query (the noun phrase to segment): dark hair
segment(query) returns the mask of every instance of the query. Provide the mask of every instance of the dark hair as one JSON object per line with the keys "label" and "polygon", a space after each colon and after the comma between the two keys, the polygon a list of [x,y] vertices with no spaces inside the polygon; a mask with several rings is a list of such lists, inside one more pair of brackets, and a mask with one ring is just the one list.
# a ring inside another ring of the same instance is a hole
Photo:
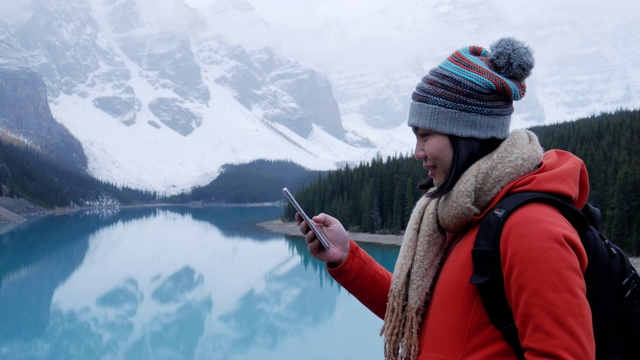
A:
{"label": "dark hair", "polygon": [[[443,184],[434,191],[428,194],[429,197],[435,198],[440,197],[446,194],[453,188],[460,177],[473,163],[492,152],[502,143],[503,139],[497,139],[493,138],[487,139],[481,139],[460,137],[452,135],[447,135],[451,143],[453,151],[452,161],[449,172]],[[433,179],[427,178],[419,184],[419,188],[423,190],[431,189],[434,186]]]}

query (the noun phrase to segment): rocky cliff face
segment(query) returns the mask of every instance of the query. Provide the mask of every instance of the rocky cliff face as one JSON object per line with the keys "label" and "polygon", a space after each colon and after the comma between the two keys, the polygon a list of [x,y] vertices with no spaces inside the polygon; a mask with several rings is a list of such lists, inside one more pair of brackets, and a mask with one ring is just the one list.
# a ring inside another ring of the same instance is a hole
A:
{"label": "rocky cliff face", "polygon": [[39,74],[25,67],[5,65],[0,65],[0,132],[5,138],[24,143],[40,151],[62,165],[81,172],[85,172],[87,168],[87,160],[80,142],[70,134],[68,130],[53,118],[49,106],[46,87]]}
{"label": "rocky cliff face", "polygon": [[283,125],[303,137],[309,137],[314,123],[338,139],[343,139],[345,134],[342,124],[338,105],[327,77],[311,69],[303,68],[293,62],[277,56],[270,48],[264,48],[259,50],[249,51],[237,46],[226,47],[222,44],[220,51],[227,60],[219,65],[225,68],[224,73],[215,79],[216,83],[233,89],[235,99],[249,110],[260,109],[265,120]]}

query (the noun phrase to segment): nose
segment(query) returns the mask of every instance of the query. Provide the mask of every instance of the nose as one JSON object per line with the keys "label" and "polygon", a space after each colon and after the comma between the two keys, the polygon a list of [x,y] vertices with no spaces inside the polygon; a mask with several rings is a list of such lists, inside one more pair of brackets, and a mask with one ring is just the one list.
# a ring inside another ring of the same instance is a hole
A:
{"label": "nose", "polygon": [[423,149],[419,146],[419,142],[418,144],[417,142],[414,151],[414,157],[418,160],[424,160],[425,158],[425,153]]}

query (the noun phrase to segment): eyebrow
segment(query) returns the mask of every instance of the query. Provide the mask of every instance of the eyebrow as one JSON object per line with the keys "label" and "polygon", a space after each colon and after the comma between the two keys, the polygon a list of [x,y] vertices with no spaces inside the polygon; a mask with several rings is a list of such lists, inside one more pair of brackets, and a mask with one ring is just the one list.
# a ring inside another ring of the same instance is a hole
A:
{"label": "eyebrow", "polygon": [[431,130],[418,127],[414,127],[416,126],[412,127],[413,132],[417,135],[418,134],[431,134],[435,133]]}

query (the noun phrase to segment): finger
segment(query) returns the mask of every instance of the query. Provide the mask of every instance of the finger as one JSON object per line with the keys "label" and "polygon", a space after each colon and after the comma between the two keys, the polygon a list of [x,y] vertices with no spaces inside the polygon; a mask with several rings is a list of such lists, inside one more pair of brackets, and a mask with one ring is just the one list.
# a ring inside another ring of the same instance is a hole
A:
{"label": "finger", "polygon": [[320,241],[314,241],[318,239],[314,237],[311,242],[307,242],[307,248],[309,253],[313,256],[314,256],[321,250],[321,246],[319,242]]}
{"label": "finger", "polygon": [[305,241],[309,244],[316,240],[317,239],[315,235],[316,234],[312,232],[314,231],[308,231],[305,236]]}
{"label": "finger", "polygon": [[324,225],[324,224],[327,219],[327,218],[326,214],[322,213],[320,213],[312,218],[313,221],[318,224]]}
{"label": "finger", "polygon": [[310,228],[307,223],[303,221],[303,222],[300,223],[299,228],[300,232],[304,235],[306,235],[310,230]]}

